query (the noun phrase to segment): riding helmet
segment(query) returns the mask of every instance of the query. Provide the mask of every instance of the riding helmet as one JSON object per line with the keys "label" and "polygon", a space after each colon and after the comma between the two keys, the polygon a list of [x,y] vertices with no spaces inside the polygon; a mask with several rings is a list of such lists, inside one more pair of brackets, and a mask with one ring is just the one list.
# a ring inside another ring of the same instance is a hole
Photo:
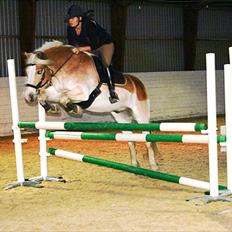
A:
{"label": "riding helmet", "polygon": [[73,17],[77,17],[82,16],[82,17],[84,16],[84,12],[82,8],[80,6],[76,5],[72,5],[69,9],[66,16],[65,15],[65,20],[63,21],[68,22],[69,19]]}

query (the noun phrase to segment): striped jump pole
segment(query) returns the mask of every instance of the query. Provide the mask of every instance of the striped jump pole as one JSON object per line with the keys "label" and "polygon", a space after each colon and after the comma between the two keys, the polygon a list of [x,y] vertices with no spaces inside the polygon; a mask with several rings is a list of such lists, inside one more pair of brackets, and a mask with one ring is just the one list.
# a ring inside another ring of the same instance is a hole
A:
{"label": "striped jump pole", "polygon": [[170,132],[174,131],[179,132],[177,131],[184,132],[193,132],[197,131],[199,132],[207,129],[207,125],[202,123],[108,123],[86,122],[59,122],[49,121],[43,122],[40,121],[36,122],[19,122],[18,126],[21,128],[45,129],[48,130],[65,130],[90,131],[96,130],[100,131],[109,130],[120,130],[133,131],[137,130],[148,131],[164,131]]}
{"label": "striped jump pole", "polygon": [[[175,175],[164,173],[158,171],[154,171],[142,168],[139,168],[121,163],[110,161],[81,154],[66,151],[58,149],[50,148],[49,147],[48,152],[48,153],[55,156],[74,160],[93,164],[123,171],[152,178],[174,183],[189,186],[198,188],[206,190],[210,190],[210,186],[209,182],[202,181],[190,178],[177,176]],[[226,189],[226,187],[222,186],[218,186],[220,190],[221,189]]]}
{"label": "striped jump pole", "polygon": [[[59,139],[82,140],[112,140],[117,141],[140,142],[170,142],[193,143],[198,143],[207,144],[209,139],[208,140],[208,135],[185,135],[163,134],[152,134],[130,133],[96,133],[84,132],[62,131],[54,131],[56,132],[47,131],[45,136],[51,139]],[[222,136],[217,136],[217,143],[227,142],[226,141],[226,136],[220,135]]]}

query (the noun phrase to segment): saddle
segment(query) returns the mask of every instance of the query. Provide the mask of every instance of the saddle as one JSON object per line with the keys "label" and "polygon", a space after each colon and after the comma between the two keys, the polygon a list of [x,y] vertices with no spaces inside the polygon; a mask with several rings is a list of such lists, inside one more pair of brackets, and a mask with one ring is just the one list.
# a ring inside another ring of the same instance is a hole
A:
{"label": "saddle", "polygon": [[[96,69],[98,73],[100,80],[101,83],[107,83],[108,81],[108,76],[107,71],[103,64],[101,56],[98,56],[94,54],[92,57],[94,61]],[[120,71],[115,70],[111,64],[109,67],[109,69],[111,76],[112,82],[115,84],[125,84],[126,82],[126,81],[123,75]]]}

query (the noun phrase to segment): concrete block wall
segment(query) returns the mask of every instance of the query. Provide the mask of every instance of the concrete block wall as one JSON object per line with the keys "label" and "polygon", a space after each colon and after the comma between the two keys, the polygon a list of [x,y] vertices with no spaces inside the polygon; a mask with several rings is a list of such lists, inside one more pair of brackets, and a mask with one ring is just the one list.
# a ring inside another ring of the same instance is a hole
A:
{"label": "concrete block wall", "polygon": [[[11,130],[12,118],[11,113],[10,96],[8,78],[0,78],[0,95],[1,99],[0,104],[0,136],[11,135]],[[37,112],[34,107],[29,107],[27,104],[26,105],[22,96],[25,81],[25,77],[17,77],[17,86],[18,102],[19,106],[20,120],[29,120],[37,118]]]}
{"label": "concrete block wall", "polygon": [[[136,76],[144,83],[148,91],[151,107],[151,119],[155,121],[160,120],[165,121],[165,120],[203,116],[207,115],[206,98],[206,90],[205,71],[195,71],[191,72],[167,72],[145,73],[132,73]],[[11,126],[12,122],[11,117],[10,99],[9,90],[8,78],[0,78],[0,136],[7,136],[12,134]],[[24,101],[22,94],[26,77],[17,77],[17,87],[20,116],[20,121],[33,121],[38,120],[37,107],[28,106]],[[57,121],[104,121],[102,122],[113,121],[110,115],[100,115],[84,113],[82,118],[70,118],[67,114],[63,113],[60,117],[47,117],[48,120]],[[217,111],[220,115],[224,113],[224,89],[223,82],[224,84],[223,71],[217,71],[216,75],[217,77]]]}
{"label": "concrete block wall", "polygon": [[[206,82],[205,71],[191,71],[185,72],[167,72],[145,73],[136,73],[135,75],[139,77],[143,82],[147,88],[149,95],[151,103],[151,118],[154,120],[163,120],[194,117],[203,116],[207,115],[207,103]],[[223,71],[216,71],[217,99],[217,112],[220,114],[224,113],[224,82]]]}

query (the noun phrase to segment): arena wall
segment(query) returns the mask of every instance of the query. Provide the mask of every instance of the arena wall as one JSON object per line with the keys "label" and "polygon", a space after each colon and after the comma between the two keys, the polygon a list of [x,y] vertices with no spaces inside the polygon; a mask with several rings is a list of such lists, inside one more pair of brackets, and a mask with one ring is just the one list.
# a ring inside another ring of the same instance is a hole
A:
{"label": "arena wall", "polygon": [[[187,72],[172,72],[132,73],[136,76],[144,83],[147,88],[150,99],[151,109],[151,121],[165,121],[175,119],[195,117],[206,115],[206,90],[205,71],[189,71]],[[0,136],[7,136],[12,134],[11,127],[12,122],[11,115],[8,78],[0,78]],[[20,120],[25,121],[32,121],[37,120],[37,107],[30,107],[23,101],[22,94],[26,77],[17,77],[17,87],[20,116]],[[64,113],[59,117],[48,117],[48,120],[65,121],[101,121],[103,122],[112,121],[112,117],[106,114],[97,115],[86,113],[85,112],[81,118],[73,119]],[[223,81],[224,83],[223,71],[217,71],[216,75],[217,79],[217,114],[224,114],[224,88]]]}

